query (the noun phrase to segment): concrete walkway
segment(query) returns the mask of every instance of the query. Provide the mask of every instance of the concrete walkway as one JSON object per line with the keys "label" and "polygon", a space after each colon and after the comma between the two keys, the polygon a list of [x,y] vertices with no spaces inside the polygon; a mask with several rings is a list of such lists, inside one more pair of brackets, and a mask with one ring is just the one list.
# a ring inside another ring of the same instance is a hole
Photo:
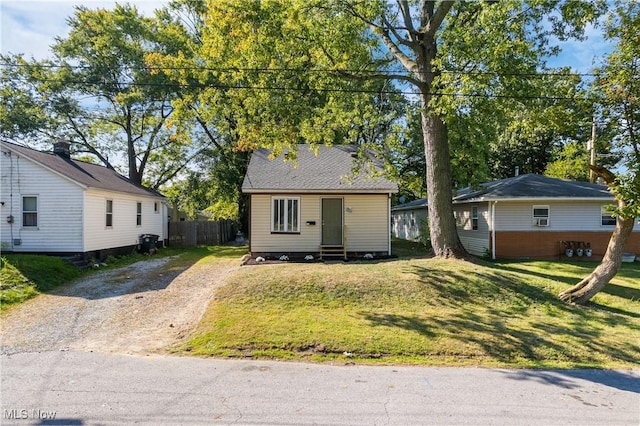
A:
{"label": "concrete walkway", "polygon": [[56,424],[75,425],[120,425],[124,424],[179,425],[219,424],[232,425],[635,425],[640,424],[640,372],[587,370],[545,371],[462,368],[338,366],[297,363],[220,360],[178,357],[113,355],[83,352],[52,351],[39,353],[21,353],[0,356],[2,425]]}

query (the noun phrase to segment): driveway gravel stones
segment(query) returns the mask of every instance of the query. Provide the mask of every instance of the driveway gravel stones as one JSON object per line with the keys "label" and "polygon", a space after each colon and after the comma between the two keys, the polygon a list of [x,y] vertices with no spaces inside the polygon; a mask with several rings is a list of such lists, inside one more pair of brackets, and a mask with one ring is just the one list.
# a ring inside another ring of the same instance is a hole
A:
{"label": "driveway gravel stones", "polygon": [[0,319],[1,354],[50,351],[54,350],[133,354],[137,355],[163,352],[169,347],[184,340],[197,325],[218,287],[222,285],[229,274],[238,268],[237,260],[217,260],[213,262],[200,262],[187,267],[175,261],[175,257],[152,258],[122,268],[101,271],[45,294],[40,295],[3,313]]}

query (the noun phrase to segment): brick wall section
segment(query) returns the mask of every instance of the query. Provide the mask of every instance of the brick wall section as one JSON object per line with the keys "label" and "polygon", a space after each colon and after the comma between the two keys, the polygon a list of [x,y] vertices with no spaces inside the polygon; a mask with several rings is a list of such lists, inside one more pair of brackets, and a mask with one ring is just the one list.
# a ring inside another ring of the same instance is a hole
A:
{"label": "brick wall section", "polygon": [[[524,258],[557,260],[560,256],[564,259],[564,249],[560,241],[573,241],[590,242],[593,253],[591,260],[600,260],[605,252],[612,232],[594,232],[576,231],[554,232],[498,231],[496,235],[496,258],[513,259]],[[624,251],[640,255],[640,232],[634,232],[629,238]]]}

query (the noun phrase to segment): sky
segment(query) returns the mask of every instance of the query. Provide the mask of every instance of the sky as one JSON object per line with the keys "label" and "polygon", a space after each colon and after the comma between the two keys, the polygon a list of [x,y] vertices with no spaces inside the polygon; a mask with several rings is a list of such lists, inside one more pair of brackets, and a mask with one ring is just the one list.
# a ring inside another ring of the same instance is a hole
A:
{"label": "sky", "polygon": [[[65,36],[68,32],[66,18],[73,14],[73,5],[84,5],[90,8],[112,8],[116,2],[112,1],[90,0],[81,1],[41,0],[37,1],[25,0],[0,0],[0,25],[1,29],[0,48],[1,54],[12,53],[23,53],[27,58],[32,56],[36,59],[44,59],[50,56],[49,46],[54,43],[54,36]],[[589,73],[598,58],[611,49],[611,44],[604,40],[599,30],[589,26],[586,32],[587,40],[583,42],[573,41],[562,43],[562,53],[559,57],[549,60],[548,64],[553,67],[568,66],[579,73]],[[152,0],[135,0],[130,2],[135,4],[142,13],[151,15],[155,9],[167,3],[166,1]]]}
{"label": "sky", "polygon": [[[73,15],[75,5],[83,5],[89,8],[113,8],[117,1],[86,0],[82,1],[39,0],[0,0],[0,25],[1,29],[0,48],[1,54],[12,53],[23,53],[27,58],[32,56],[36,59],[41,60],[51,56],[49,48],[54,42],[54,37],[68,34],[66,18]],[[135,4],[140,12],[146,15],[152,15],[154,9],[158,8],[167,3],[166,1],[150,0],[134,0],[129,2]]]}

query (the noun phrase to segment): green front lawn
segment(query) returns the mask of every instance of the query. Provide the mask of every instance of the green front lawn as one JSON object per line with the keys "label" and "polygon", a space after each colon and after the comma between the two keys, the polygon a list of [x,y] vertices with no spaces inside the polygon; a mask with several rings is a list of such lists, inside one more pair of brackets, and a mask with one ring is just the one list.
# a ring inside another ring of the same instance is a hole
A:
{"label": "green front lawn", "polygon": [[284,264],[248,266],[238,271],[216,295],[193,338],[179,351],[199,355],[387,363],[529,367],[585,367],[624,368],[635,366],[640,356],[640,264],[626,265],[612,284],[587,307],[569,306],[558,300],[555,295],[596,265],[538,262],[478,263],[422,258],[374,262],[353,262],[342,264]]}

